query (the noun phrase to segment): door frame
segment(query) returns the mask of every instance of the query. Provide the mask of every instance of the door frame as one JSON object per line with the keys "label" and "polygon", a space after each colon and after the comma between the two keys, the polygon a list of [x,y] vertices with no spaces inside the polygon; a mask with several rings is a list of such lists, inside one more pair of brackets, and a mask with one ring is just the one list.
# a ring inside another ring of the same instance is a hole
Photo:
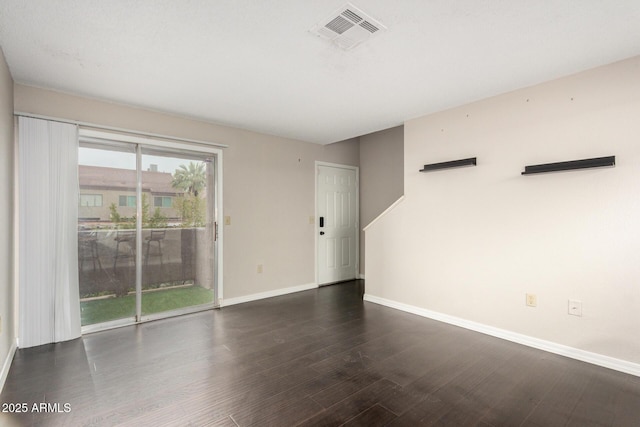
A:
{"label": "door frame", "polygon": [[319,284],[319,237],[318,192],[318,178],[320,171],[320,166],[346,169],[355,171],[356,179],[356,214],[355,212],[356,220],[356,266],[355,279],[360,278],[360,231],[359,192],[359,167],[355,166],[319,161],[315,161],[314,175],[315,173],[314,188],[314,252],[315,260],[314,264],[315,282],[317,286],[323,286],[338,282],[334,282]]}

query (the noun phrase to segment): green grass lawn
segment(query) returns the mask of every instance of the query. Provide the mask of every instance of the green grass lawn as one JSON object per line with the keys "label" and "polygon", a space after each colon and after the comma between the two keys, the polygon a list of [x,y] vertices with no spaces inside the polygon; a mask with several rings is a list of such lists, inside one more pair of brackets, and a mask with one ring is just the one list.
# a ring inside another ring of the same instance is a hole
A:
{"label": "green grass lawn", "polygon": [[[170,289],[142,293],[142,314],[144,315],[177,309],[195,305],[205,304],[213,302],[213,291],[198,286]],[[133,317],[135,313],[135,294],[126,296],[81,302],[81,322],[83,326],[128,317]]]}

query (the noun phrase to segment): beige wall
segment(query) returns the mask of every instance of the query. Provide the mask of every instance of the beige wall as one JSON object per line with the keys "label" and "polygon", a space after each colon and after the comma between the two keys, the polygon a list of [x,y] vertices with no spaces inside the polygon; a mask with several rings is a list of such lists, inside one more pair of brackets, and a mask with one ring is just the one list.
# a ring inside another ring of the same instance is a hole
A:
{"label": "beige wall", "polygon": [[[640,56],[628,60],[417,119],[405,123],[405,200],[367,230],[366,255],[367,294],[563,345],[633,363],[640,363],[640,259]],[[520,176],[525,165],[606,156],[616,155],[616,167],[529,176]],[[478,166],[428,173],[418,173],[423,164],[463,158],[477,156]],[[583,317],[568,316],[568,299],[583,301]],[[525,307],[525,293],[537,294],[537,308]]]}
{"label": "beige wall", "polygon": [[[359,137],[360,147],[360,216],[361,230],[399,198],[404,194],[404,126],[399,126]],[[360,233],[360,272],[364,275],[365,267],[365,232]]]}
{"label": "beige wall", "polygon": [[10,350],[15,341],[15,332],[13,304],[14,300],[13,281],[13,264],[14,260],[13,251],[13,187],[14,181],[13,172],[14,148],[13,99],[13,81],[2,51],[0,48],[0,323],[0,389],[2,385],[3,366],[9,355]]}
{"label": "beige wall", "polygon": [[[358,166],[359,154],[357,139],[324,146],[266,135],[209,123],[21,85],[15,85],[15,111],[24,112],[178,137],[210,141],[230,145],[224,151],[224,214],[231,217],[231,225],[225,226],[224,269],[224,298],[239,297],[289,287],[315,283],[315,271],[314,224],[310,224],[309,217],[314,215],[315,160]],[[263,273],[257,274],[257,264],[263,264]]]}

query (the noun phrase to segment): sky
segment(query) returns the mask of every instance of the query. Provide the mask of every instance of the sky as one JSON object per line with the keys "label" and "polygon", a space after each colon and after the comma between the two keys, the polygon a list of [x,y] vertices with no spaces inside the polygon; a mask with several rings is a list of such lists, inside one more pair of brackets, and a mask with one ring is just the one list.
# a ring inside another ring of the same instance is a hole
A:
{"label": "sky", "polygon": [[[79,164],[82,165],[107,167],[136,170],[136,164],[135,153],[131,152],[122,152],[83,147],[79,147]],[[190,160],[172,157],[167,157],[144,154],[142,156],[142,170],[149,170],[151,164],[157,164],[159,172],[165,172],[173,174],[178,167],[183,164],[188,164]]]}

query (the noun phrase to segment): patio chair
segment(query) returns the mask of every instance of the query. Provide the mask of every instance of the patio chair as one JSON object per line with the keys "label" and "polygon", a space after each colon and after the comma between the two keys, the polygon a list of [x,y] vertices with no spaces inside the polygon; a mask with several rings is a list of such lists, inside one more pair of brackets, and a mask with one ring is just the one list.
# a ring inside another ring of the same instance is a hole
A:
{"label": "patio chair", "polygon": [[[163,248],[162,244],[166,234],[166,230],[151,230],[150,235],[146,239],[146,244],[145,267],[148,266],[150,256],[160,257],[160,264],[163,269]],[[157,244],[157,251],[153,252],[150,251],[152,243]]]}
{"label": "patio chair", "polygon": [[93,271],[95,273],[97,268],[101,272],[103,270],[98,252],[97,235],[97,231],[80,231],[78,234],[78,241],[80,266],[79,270],[83,272],[84,262],[88,260],[92,263]]}
{"label": "patio chair", "polygon": [[[118,260],[121,259],[132,259],[135,263],[135,248],[136,230],[118,230],[114,239],[116,242],[116,247],[113,268],[114,272],[115,272]],[[121,244],[124,244],[124,246],[121,250]]]}

